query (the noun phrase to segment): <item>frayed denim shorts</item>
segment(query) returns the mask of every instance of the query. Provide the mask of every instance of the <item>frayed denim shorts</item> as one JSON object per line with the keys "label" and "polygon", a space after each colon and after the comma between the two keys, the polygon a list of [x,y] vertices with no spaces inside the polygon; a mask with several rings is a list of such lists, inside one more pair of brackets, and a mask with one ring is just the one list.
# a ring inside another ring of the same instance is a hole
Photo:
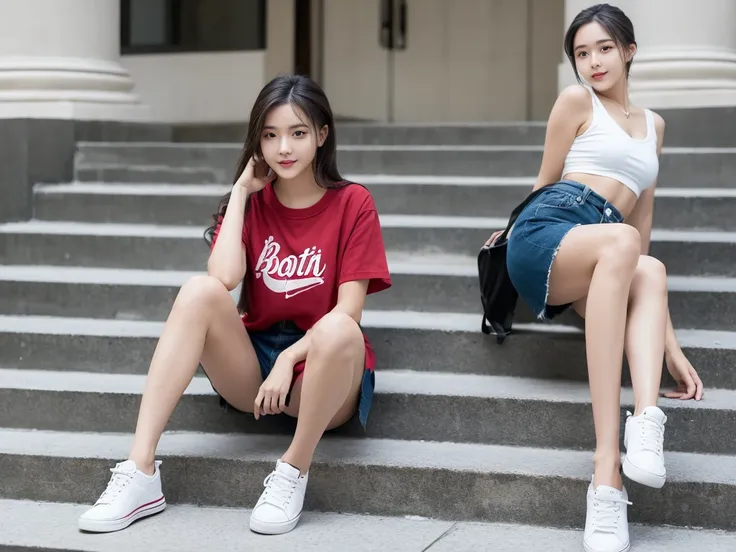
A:
{"label": "frayed denim shorts", "polygon": [[588,187],[576,181],[563,180],[549,185],[524,208],[515,222],[508,240],[507,253],[507,269],[511,280],[520,297],[528,304],[539,319],[550,319],[565,311],[571,305],[547,305],[549,278],[552,264],[563,239],[572,228],[581,225],[623,222],[623,217],[615,207]]}

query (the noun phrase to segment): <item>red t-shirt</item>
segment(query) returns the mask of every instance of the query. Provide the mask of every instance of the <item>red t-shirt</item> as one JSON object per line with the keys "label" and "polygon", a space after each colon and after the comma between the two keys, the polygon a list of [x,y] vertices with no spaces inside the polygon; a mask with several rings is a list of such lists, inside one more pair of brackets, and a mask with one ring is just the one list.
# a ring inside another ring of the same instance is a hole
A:
{"label": "red t-shirt", "polygon": [[[383,239],[375,204],[369,191],[359,184],[349,183],[341,187],[327,190],[323,197],[313,206],[303,209],[288,208],[279,201],[270,183],[261,191],[250,196],[250,206],[245,218],[243,232],[247,264],[245,283],[248,289],[249,307],[243,319],[246,329],[252,331],[263,330],[280,321],[291,320],[305,332],[336,306],[339,286],[347,281],[369,280],[368,295],[389,288],[391,284]],[[366,349],[366,368],[373,371],[376,357],[364,333]]]}

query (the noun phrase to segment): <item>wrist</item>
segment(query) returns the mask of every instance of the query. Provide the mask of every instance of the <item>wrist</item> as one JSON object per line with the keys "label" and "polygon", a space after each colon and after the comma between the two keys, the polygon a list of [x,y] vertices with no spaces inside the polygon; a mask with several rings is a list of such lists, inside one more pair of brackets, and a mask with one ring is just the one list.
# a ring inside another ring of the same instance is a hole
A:
{"label": "wrist", "polygon": [[674,357],[682,352],[678,344],[674,343],[665,343],[665,358],[668,359]]}
{"label": "wrist", "polygon": [[288,348],[279,353],[279,357],[293,368],[293,366],[298,362],[295,353]]}

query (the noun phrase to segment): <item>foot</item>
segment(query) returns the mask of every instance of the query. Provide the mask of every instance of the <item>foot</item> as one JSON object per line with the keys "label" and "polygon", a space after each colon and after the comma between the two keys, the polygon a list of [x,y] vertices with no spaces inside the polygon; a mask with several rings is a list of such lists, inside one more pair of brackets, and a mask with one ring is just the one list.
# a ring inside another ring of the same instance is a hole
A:
{"label": "foot", "polygon": [[301,514],[309,474],[301,475],[298,469],[285,462],[278,460],[274,471],[264,481],[265,489],[252,512],[250,519],[250,529],[255,532],[265,534],[281,534],[291,531],[297,524]]}
{"label": "foot", "polygon": [[630,548],[628,529],[627,507],[630,504],[625,488],[621,491],[615,488],[601,485],[594,489],[592,480],[587,493],[587,510],[584,537],[584,547],[586,552],[627,552]]}
{"label": "foot", "polygon": [[158,513],[164,510],[167,505],[162,491],[159,467],[162,462],[155,462],[154,474],[150,476],[140,471],[131,459],[118,464],[110,470],[113,474],[105,490],[92,508],[86,511],[79,519],[78,525],[81,530],[93,532],[110,532],[122,530],[138,519]]}
{"label": "foot", "polygon": [[651,406],[644,409],[640,415],[633,417],[629,411],[626,422],[624,440],[624,445],[627,451],[623,464],[623,472],[629,479],[650,487],[660,488],[664,485],[666,478],[666,472],[663,451],[663,445],[665,424],[667,419],[662,410],[655,406]]}

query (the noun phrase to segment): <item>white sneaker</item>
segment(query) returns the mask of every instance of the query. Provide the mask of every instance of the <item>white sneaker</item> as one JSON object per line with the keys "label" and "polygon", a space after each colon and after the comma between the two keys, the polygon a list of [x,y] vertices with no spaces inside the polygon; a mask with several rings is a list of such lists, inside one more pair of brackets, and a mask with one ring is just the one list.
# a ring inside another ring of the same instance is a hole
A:
{"label": "white sneaker", "polygon": [[666,472],[663,453],[664,427],[667,419],[662,410],[655,406],[649,406],[638,416],[634,416],[628,411],[625,428],[624,445],[627,451],[623,464],[623,472],[629,479],[650,487],[660,488],[664,485],[666,478]]}
{"label": "white sneaker", "polygon": [[630,505],[625,488],[621,491],[611,487],[600,485],[594,490],[592,479],[587,494],[587,510],[584,537],[584,548],[586,552],[627,552],[630,548],[627,513],[627,505]]}
{"label": "white sneaker", "polygon": [[290,531],[297,525],[302,511],[305,492],[308,480],[308,473],[302,476],[298,469],[278,459],[275,470],[264,480],[265,489],[252,512],[250,518],[250,529],[255,532],[265,534],[282,534]]}
{"label": "white sneaker", "polygon": [[164,510],[167,505],[162,491],[159,467],[162,462],[156,461],[154,475],[150,476],[140,471],[131,459],[118,464],[110,470],[113,474],[105,490],[92,508],[85,512],[79,519],[79,529],[92,532],[111,532],[120,530],[125,528],[138,519],[158,513]]}

